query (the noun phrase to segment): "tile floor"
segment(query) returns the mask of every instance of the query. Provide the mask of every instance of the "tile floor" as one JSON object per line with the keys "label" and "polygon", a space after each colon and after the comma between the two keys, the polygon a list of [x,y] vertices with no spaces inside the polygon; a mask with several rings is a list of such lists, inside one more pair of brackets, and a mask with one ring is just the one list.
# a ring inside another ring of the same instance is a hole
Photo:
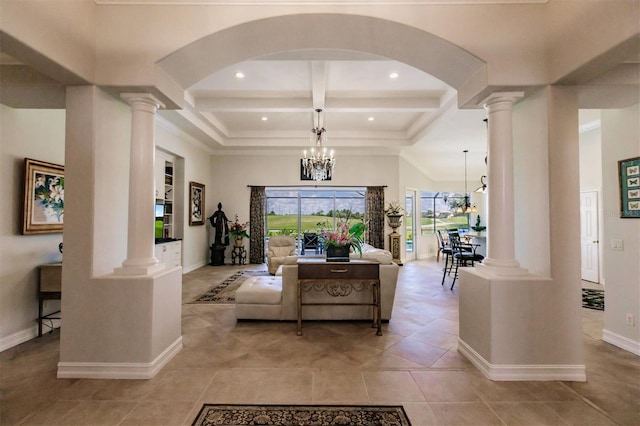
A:
{"label": "tile floor", "polygon": [[[458,326],[458,293],[440,285],[440,265],[431,260],[408,262],[401,268],[393,319],[384,326],[384,335],[378,338],[368,324],[361,322],[307,322],[303,337],[295,336],[295,324],[290,322],[236,322],[233,305],[183,304],[183,328],[184,349],[152,380],[119,380],[55,379],[59,350],[59,333],[54,332],[0,353],[0,425],[189,425],[203,403],[240,403],[403,404],[413,425],[640,425],[640,358],[601,341],[603,312],[584,309],[584,344],[588,382],[493,382],[484,378],[456,349]],[[189,302],[211,285],[211,277],[226,278],[238,269],[231,266],[206,267],[183,276],[183,301]],[[256,269],[259,265],[246,265],[246,269]]]}

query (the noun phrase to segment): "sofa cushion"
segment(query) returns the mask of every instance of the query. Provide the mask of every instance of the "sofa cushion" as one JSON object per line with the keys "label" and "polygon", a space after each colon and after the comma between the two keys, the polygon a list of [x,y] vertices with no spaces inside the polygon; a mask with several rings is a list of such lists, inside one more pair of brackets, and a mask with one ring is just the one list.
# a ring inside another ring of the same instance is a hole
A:
{"label": "sofa cushion", "polygon": [[282,284],[282,278],[278,276],[273,278],[272,276],[266,277],[259,276],[257,277],[251,277],[244,282],[238,289],[235,296],[236,300],[236,304],[281,304]]}
{"label": "sofa cushion", "polygon": [[290,255],[285,257],[282,263],[285,264],[289,265],[296,264],[298,260],[298,256],[294,255]]}
{"label": "sofa cushion", "polygon": [[275,257],[284,257],[290,255],[292,251],[292,247],[271,247],[268,249],[273,252]]}
{"label": "sofa cushion", "polygon": [[349,254],[351,259],[360,259],[376,261],[382,264],[390,264],[392,260],[392,256],[390,252],[386,250],[382,249],[376,248],[368,244],[362,244],[362,256],[357,252]]}

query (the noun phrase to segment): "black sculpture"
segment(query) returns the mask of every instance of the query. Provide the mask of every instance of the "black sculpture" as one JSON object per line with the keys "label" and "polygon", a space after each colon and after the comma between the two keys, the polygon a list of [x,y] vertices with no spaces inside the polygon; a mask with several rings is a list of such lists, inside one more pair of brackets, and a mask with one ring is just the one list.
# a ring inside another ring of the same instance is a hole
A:
{"label": "black sculpture", "polygon": [[209,220],[214,230],[214,244],[212,244],[210,248],[211,252],[211,265],[218,266],[224,264],[225,246],[229,246],[229,228],[228,223],[229,221],[222,209],[222,204],[218,202],[218,210],[212,214]]}
{"label": "black sculpture", "polygon": [[[229,230],[228,223],[229,221],[225,213],[221,210],[222,204],[218,202],[218,209],[209,219],[211,224],[215,230],[214,245],[220,245],[229,246]],[[222,240],[224,236],[224,244]]]}

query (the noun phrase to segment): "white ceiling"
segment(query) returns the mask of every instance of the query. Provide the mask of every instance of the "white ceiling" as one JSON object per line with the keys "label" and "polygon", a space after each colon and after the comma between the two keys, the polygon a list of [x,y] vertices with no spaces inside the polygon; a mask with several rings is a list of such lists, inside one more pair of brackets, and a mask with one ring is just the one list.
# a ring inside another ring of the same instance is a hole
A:
{"label": "white ceiling", "polygon": [[[453,160],[463,168],[463,149],[469,149],[469,173],[485,173],[484,158],[486,151],[486,127],[483,120],[486,116],[485,110],[457,110],[456,91],[440,80],[403,63],[357,52],[323,50],[290,52],[239,63],[219,71],[198,82],[187,90],[190,107],[190,118],[204,121],[209,129],[210,145],[216,152],[236,153],[245,151],[262,152],[287,150],[296,153],[311,146],[309,135],[318,118],[315,109],[322,109],[321,118],[329,139],[328,146],[337,152],[336,156],[364,154],[377,155],[393,153],[403,155],[434,180],[461,180],[460,171],[446,165]],[[163,112],[169,119],[179,113]],[[245,78],[236,78],[239,71]],[[389,77],[396,72],[397,78]]]}

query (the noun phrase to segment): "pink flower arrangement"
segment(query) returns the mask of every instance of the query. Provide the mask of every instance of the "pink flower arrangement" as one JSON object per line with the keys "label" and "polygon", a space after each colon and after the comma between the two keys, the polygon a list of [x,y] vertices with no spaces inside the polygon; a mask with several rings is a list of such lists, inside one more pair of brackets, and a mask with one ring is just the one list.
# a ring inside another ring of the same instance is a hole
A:
{"label": "pink flower arrangement", "polygon": [[325,247],[336,246],[345,246],[349,244],[353,246],[360,253],[362,253],[363,236],[366,226],[363,222],[359,222],[351,226],[346,222],[341,221],[337,223],[336,230],[324,232],[321,233]]}

